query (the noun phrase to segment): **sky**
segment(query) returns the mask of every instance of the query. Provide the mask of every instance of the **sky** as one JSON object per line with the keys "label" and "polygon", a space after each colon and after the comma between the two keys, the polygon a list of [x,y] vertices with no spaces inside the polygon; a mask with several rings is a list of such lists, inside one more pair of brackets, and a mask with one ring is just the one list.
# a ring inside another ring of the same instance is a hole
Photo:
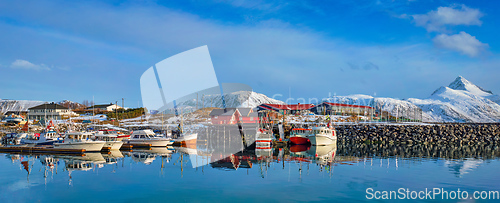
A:
{"label": "sky", "polygon": [[139,80],[144,71],[161,60],[190,49],[207,44],[219,83],[241,83],[251,86],[254,91],[281,100],[292,98],[322,98],[335,95],[363,94],[380,97],[405,98],[427,98],[435,90],[450,83],[459,75],[496,94],[500,93],[500,63],[499,14],[500,1],[398,0],[321,1],[247,0],[125,1],[48,1],[0,0],[0,99],[53,101],[68,100],[78,102],[94,99],[95,103],[107,103],[124,100],[127,107],[142,106]]}

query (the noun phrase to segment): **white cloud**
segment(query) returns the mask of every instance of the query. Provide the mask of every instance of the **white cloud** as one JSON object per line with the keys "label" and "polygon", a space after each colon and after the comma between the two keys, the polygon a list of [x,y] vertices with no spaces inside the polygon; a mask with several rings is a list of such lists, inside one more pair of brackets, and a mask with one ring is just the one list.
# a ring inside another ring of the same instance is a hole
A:
{"label": "white cloud", "polygon": [[39,71],[44,70],[50,70],[50,68],[43,64],[37,65],[38,64],[34,64],[26,60],[18,59],[13,62],[12,63],[10,67],[16,69],[20,69],[35,70]]}
{"label": "white cloud", "polygon": [[478,40],[474,36],[462,31],[458,34],[453,35],[441,34],[436,36],[433,40],[434,44],[438,47],[444,48],[460,52],[461,53],[473,57],[477,56],[487,48],[488,44],[483,43]]}
{"label": "white cloud", "polygon": [[431,11],[426,14],[422,14],[412,15],[413,18],[417,26],[421,26],[426,28],[428,32],[437,31],[441,31],[445,30],[445,25],[480,25],[483,23],[480,19],[484,14],[477,9],[470,8],[462,4],[459,9],[457,6],[445,7],[440,7],[436,10]]}

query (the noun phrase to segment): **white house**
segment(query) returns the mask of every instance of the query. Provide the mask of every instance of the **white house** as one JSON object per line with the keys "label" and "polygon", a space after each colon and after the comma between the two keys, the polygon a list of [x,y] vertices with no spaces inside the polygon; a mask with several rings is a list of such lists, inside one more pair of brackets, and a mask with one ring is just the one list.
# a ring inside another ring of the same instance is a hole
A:
{"label": "white house", "polygon": [[87,108],[87,110],[92,110],[96,109],[94,110],[106,111],[110,112],[116,110],[114,109],[118,109],[123,108],[115,104],[111,103],[109,104],[95,105]]}
{"label": "white house", "polygon": [[58,104],[56,104],[52,102],[53,103],[47,103],[32,107],[28,109],[29,113],[28,114],[28,119],[33,120],[39,120],[43,119],[52,120],[56,120],[65,119],[71,117],[78,116],[78,114],[77,114],[68,108]]}

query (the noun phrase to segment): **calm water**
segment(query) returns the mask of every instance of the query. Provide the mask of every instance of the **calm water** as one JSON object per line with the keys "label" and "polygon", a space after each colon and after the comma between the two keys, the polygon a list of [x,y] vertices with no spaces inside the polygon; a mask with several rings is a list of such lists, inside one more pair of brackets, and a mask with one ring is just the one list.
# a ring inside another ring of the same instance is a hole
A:
{"label": "calm water", "polygon": [[498,147],[391,146],[379,145],[349,145],[340,143],[336,146],[318,147],[296,147],[267,150],[244,150],[234,154],[224,154],[224,149],[215,150],[209,147],[197,146],[197,149],[179,148],[156,148],[152,150],[118,151],[109,154],[89,153],[84,156],[34,155],[0,154],[0,202],[51,202],[56,201],[87,202],[91,201],[134,202],[187,201],[192,202],[230,202],[235,201],[252,202],[259,201],[272,202],[342,200],[366,200],[366,188],[372,188],[379,191],[406,188],[413,190],[425,190],[425,188],[443,188],[447,190],[464,190],[472,192],[476,190],[500,190]]}

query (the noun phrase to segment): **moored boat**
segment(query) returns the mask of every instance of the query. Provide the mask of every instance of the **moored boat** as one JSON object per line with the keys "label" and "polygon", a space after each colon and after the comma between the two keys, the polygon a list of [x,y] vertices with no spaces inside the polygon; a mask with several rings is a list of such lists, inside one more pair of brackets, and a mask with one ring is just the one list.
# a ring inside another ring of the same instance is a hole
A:
{"label": "moored boat", "polygon": [[90,152],[101,151],[101,150],[106,142],[104,141],[95,141],[91,140],[91,138],[92,134],[87,132],[69,132],[71,133],[66,133],[65,138],[64,138],[62,143],[55,143],[54,146],[55,149],[83,149],[87,152]]}
{"label": "moored boat", "polygon": [[139,130],[135,131],[131,134],[130,139],[126,141],[129,144],[151,144],[152,147],[166,147],[167,145],[171,145],[173,142],[173,140],[168,138],[160,137],[155,136],[155,133],[151,130],[149,129],[145,129],[147,130]]}
{"label": "moored boat", "polygon": [[125,136],[121,135],[117,133],[113,130],[99,130],[95,136],[96,140],[105,141],[104,148],[108,148],[111,150],[119,150],[123,144],[123,140]]}
{"label": "moored boat", "polygon": [[38,145],[52,145],[55,143],[59,143],[63,141],[63,139],[56,131],[52,130],[48,130],[44,132],[39,134],[28,135],[27,137],[21,139],[21,144]]}
{"label": "moored boat", "polygon": [[312,127],[312,132],[308,137],[312,145],[326,145],[335,144],[337,140],[337,138],[335,130],[331,128],[323,127]]}
{"label": "moored boat", "polygon": [[290,135],[290,141],[292,144],[299,145],[305,145],[310,143],[308,136],[311,132],[311,129],[301,128],[293,128]]}
{"label": "moored boat", "polygon": [[176,139],[175,138],[175,142],[180,143],[181,147],[194,148],[196,148],[197,136],[199,135],[196,133],[192,133],[186,134],[182,133],[181,136]]}

